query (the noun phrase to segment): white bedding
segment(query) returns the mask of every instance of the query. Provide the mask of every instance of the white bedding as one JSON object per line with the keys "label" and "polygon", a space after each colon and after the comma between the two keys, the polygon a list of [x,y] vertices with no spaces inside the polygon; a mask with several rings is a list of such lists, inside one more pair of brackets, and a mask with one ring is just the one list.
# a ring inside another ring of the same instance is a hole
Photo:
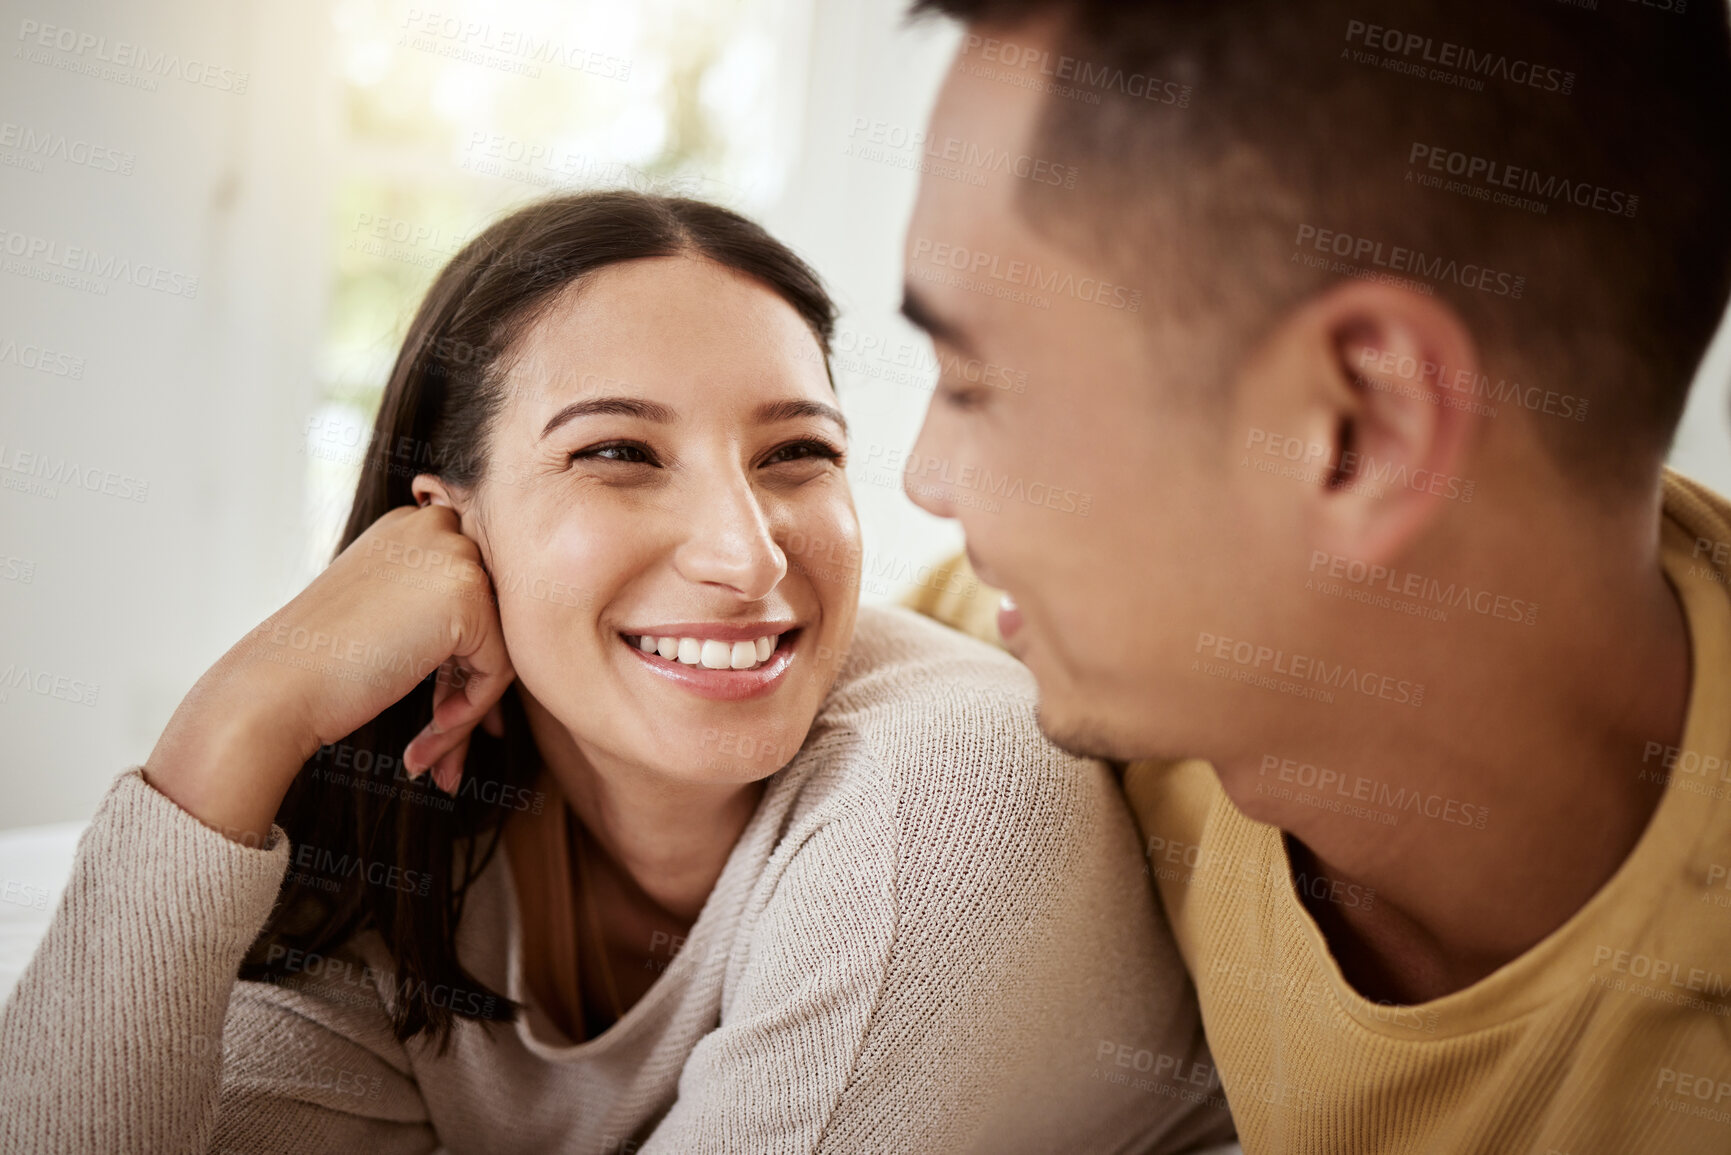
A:
{"label": "white bedding", "polygon": [[8,997],[47,927],[70,873],[77,840],[87,823],[77,822],[0,832],[0,1003]]}

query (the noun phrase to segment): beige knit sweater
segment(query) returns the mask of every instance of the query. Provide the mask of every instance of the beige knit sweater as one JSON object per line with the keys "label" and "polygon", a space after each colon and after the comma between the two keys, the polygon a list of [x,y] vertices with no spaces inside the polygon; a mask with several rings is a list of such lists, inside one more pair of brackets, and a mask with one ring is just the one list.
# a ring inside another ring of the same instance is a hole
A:
{"label": "beige knit sweater", "polygon": [[271,909],[291,856],[285,835],[252,850],[204,827],[130,771],[117,778],[80,843],[73,875],[45,940],[0,1017],[0,1152],[578,1152],[600,1155],[807,1152],[1172,1152],[1231,1133],[1200,1032],[1194,996],[1142,867],[1134,827],[1107,768],[1060,754],[1037,731],[1032,680],[1013,659],[905,610],[866,607],[851,652],[802,749],[771,781],[686,942],[644,997],[599,1038],[571,1046],[528,999],[508,856],[497,854],[475,887],[459,931],[459,950],[477,977],[531,1006],[516,1024],[461,1022],[444,1057],[417,1039],[401,1045],[387,1027],[391,967],[375,932],[357,937],[339,957],[306,961],[292,983],[237,982],[237,965]]}

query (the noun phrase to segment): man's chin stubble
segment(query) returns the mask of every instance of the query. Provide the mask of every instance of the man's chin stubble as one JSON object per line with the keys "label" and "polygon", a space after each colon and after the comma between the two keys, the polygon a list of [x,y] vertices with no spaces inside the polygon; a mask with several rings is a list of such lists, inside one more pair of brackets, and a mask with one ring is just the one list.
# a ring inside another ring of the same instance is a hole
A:
{"label": "man's chin stubble", "polygon": [[1107,724],[1093,718],[1052,718],[1043,700],[1036,709],[1036,719],[1042,731],[1053,745],[1069,754],[1080,757],[1127,762],[1151,757],[1150,752],[1125,735],[1117,733]]}

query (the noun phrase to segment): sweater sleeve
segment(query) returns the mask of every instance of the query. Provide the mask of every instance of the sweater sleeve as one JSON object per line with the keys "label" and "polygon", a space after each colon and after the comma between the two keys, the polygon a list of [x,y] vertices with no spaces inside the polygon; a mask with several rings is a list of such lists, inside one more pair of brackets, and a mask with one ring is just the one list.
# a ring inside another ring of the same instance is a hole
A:
{"label": "sweater sleeve", "polygon": [[274,826],[267,846],[250,848],[209,829],[148,784],[137,767],[116,779],[80,841],[71,878],[49,929],[0,1016],[0,1150],[36,1153],[304,1152],[365,1150],[371,1155],[430,1152],[436,1146],[403,1049],[390,1034],[376,992],[346,1002],[315,992],[318,984],[277,985],[237,981],[238,967],[274,904],[289,858],[286,836]]}

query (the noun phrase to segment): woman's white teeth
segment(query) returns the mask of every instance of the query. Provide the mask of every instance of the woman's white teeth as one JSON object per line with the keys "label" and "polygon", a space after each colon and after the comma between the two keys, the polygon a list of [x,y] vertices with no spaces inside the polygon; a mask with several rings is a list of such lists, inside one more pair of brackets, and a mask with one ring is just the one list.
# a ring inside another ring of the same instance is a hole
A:
{"label": "woman's white teeth", "polygon": [[766,635],[751,641],[728,642],[714,639],[642,635],[638,642],[640,649],[683,664],[713,669],[750,670],[766,661],[775,650],[780,635]]}

